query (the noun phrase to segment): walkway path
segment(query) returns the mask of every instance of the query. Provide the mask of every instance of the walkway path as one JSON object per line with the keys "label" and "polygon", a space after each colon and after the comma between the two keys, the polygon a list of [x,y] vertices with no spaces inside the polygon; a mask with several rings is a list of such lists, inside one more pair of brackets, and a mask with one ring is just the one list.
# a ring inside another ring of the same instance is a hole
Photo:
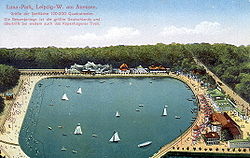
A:
{"label": "walkway path", "polygon": [[222,83],[222,85],[220,85],[220,86],[227,95],[228,95],[235,100],[240,109],[244,111],[249,117],[250,115],[250,107],[248,102],[243,99],[228,86],[224,83],[212,72],[202,63],[197,59],[195,57],[194,60],[198,65],[202,66],[211,77],[213,77],[214,80],[218,83]]}

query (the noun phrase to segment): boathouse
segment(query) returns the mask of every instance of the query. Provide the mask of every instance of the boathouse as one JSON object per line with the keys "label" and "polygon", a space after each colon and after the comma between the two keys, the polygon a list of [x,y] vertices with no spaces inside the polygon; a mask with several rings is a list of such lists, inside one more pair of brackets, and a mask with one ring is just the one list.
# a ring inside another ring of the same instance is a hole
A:
{"label": "boathouse", "polygon": [[148,73],[148,69],[147,68],[143,68],[143,66],[139,65],[140,66],[135,67],[137,68],[131,69],[132,73],[139,74],[144,74]]}
{"label": "boathouse", "polygon": [[130,73],[130,72],[129,68],[127,64],[123,63],[122,66],[121,64],[118,70],[118,73],[126,73],[124,74]]}
{"label": "boathouse", "polygon": [[169,68],[165,68],[165,67],[161,65],[159,66],[152,65],[150,66],[149,67],[149,72],[152,73],[166,73],[167,71],[168,69],[169,71]]}
{"label": "boathouse", "polygon": [[76,63],[69,68],[70,69],[65,68],[65,70],[67,73],[71,73],[75,74],[79,73],[90,74],[96,74],[111,73],[112,71],[112,66],[107,64],[106,65],[96,64],[93,62],[89,62],[89,61],[84,65],[80,65],[76,64]]}

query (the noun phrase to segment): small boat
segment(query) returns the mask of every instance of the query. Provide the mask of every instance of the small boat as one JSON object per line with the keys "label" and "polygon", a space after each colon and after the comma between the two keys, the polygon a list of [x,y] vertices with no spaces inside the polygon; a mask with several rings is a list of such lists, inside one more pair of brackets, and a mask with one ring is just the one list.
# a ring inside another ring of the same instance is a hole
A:
{"label": "small boat", "polygon": [[82,94],[82,90],[83,89],[79,88],[76,93],[78,94]]}
{"label": "small boat", "polygon": [[59,125],[58,128],[62,128],[64,127]]}
{"label": "small boat", "polygon": [[153,83],[153,81],[150,81],[150,83]]}
{"label": "small boat", "polygon": [[70,85],[66,85],[66,87],[70,87]]}
{"label": "small boat", "polygon": [[78,152],[76,150],[72,150],[72,153],[76,154]]}
{"label": "small boat", "polygon": [[66,136],[68,135],[64,133],[61,135]]}
{"label": "small boat", "polygon": [[67,150],[64,146],[63,148],[62,146],[61,151],[66,151]]}
{"label": "small boat", "polygon": [[136,109],[137,112],[140,112],[140,109]]}
{"label": "small boat", "polygon": [[175,119],[180,119],[182,117],[178,116],[175,116]]}
{"label": "small boat", "polygon": [[117,134],[119,133],[114,131],[114,133],[110,140],[108,141],[112,142],[116,142],[120,141],[119,135]]}
{"label": "small boat", "polygon": [[106,80],[101,80],[100,83],[104,83],[105,81]]}
{"label": "small boat", "polygon": [[52,127],[48,126],[48,129],[51,130],[52,130]]}
{"label": "small boat", "polygon": [[153,141],[149,141],[142,143],[138,145],[139,148],[147,146],[153,143],[151,142]]}
{"label": "small boat", "polygon": [[165,106],[163,110],[162,116],[167,116],[167,108]]}
{"label": "small boat", "polygon": [[74,134],[77,135],[82,135],[82,131],[81,128],[80,123],[78,123],[76,128],[75,129]]}
{"label": "small boat", "polygon": [[95,134],[92,134],[92,137],[97,137],[99,135]]}
{"label": "small boat", "polygon": [[144,104],[139,104],[139,107],[144,107]]}
{"label": "small boat", "polygon": [[117,111],[115,115],[116,117],[120,117],[120,115],[118,111]]}
{"label": "small boat", "polygon": [[49,106],[55,106],[53,104],[49,104]]}
{"label": "small boat", "polygon": [[62,97],[62,100],[69,100],[66,94],[65,93]]}
{"label": "small boat", "polygon": [[169,106],[167,105],[163,106],[166,108]]}
{"label": "small boat", "polygon": [[189,101],[193,101],[193,99],[188,98],[187,100]]}

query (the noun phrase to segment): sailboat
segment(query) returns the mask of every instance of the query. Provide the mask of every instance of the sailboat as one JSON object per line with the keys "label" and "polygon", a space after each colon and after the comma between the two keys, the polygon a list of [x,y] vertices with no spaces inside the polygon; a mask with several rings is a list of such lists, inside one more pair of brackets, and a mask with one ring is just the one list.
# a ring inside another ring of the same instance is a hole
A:
{"label": "sailboat", "polygon": [[138,145],[139,148],[147,146],[153,143],[151,142],[153,141],[149,141],[142,143]]}
{"label": "sailboat", "polygon": [[62,100],[69,100],[66,94],[65,93],[62,97]]}
{"label": "sailboat", "polygon": [[80,88],[77,90],[77,94],[82,94],[82,89]]}
{"label": "sailboat", "polygon": [[117,134],[119,133],[114,131],[114,133],[110,140],[108,141],[112,142],[116,142],[120,141],[119,135]]}
{"label": "sailboat", "polygon": [[82,135],[82,131],[81,128],[80,123],[78,123],[76,128],[75,129],[74,134],[77,135]]}
{"label": "sailboat", "polygon": [[116,117],[120,117],[120,115],[118,111],[117,111],[115,115]]}
{"label": "sailboat", "polygon": [[167,108],[165,106],[163,110],[162,116],[167,116]]}
{"label": "sailboat", "polygon": [[67,150],[64,146],[63,148],[62,146],[61,151],[66,151]]}

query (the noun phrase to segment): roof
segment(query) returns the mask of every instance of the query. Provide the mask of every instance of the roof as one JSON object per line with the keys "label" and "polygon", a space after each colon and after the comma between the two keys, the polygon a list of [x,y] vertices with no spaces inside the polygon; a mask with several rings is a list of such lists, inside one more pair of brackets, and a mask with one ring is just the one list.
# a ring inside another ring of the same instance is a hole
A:
{"label": "roof", "polygon": [[233,140],[229,140],[229,142],[250,142],[248,139],[235,139]]}
{"label": "roof", "polygon": [[215,121],[210,123],[213,125],[221,125],[221,123],[217,121]]}
{"label": "roof", "polygon": [[196,124],[193,128],[193,130],[199,130],[199,128]]}
{"label": "roof", "polygon": [[163,66],[162,65],[158,66],[155,66],[153,65],[148,67],[150,68],[148,69],[153,70],[165,70],[167,69]]}
{"label": "roof", "polygon": [[215,97],[224,97],[225,96],[222,92],[217,89],[213,89],[215,90],[212,90],[208,92],[210,95],[210,96]]}
{"label": "roof", "polygon": [[220,137],[217,132],[210,132],[203,135],[207,138],[220,138]]}
{"label": "roof", "polygon": [[217,121],[221,123],[222,124],[222,128],[227,129],[228,129],[233,136],[237,135],[241,135],[242,132],[241,131],[239,126],[231,119],[227,113],[213,113],[212,116],[212,121]]}
{"label": "roof", "polygon": [[6,95],[4,96],[12,96],[14,94],[10,92],[8,92],[4,94]]}
{"label": "roof", "polygon": [[118,68],[121,70],[127,70],[128,69],[128,65],[124,63]]}
{"label": "roof", "polygon": [[223,127],[224,126],[227,124],[228,124],[228,120],[226,119],[222,113],[214,113],[210,116],[212,116],[212,121],[215,122],[216,121],[221,123]]}

